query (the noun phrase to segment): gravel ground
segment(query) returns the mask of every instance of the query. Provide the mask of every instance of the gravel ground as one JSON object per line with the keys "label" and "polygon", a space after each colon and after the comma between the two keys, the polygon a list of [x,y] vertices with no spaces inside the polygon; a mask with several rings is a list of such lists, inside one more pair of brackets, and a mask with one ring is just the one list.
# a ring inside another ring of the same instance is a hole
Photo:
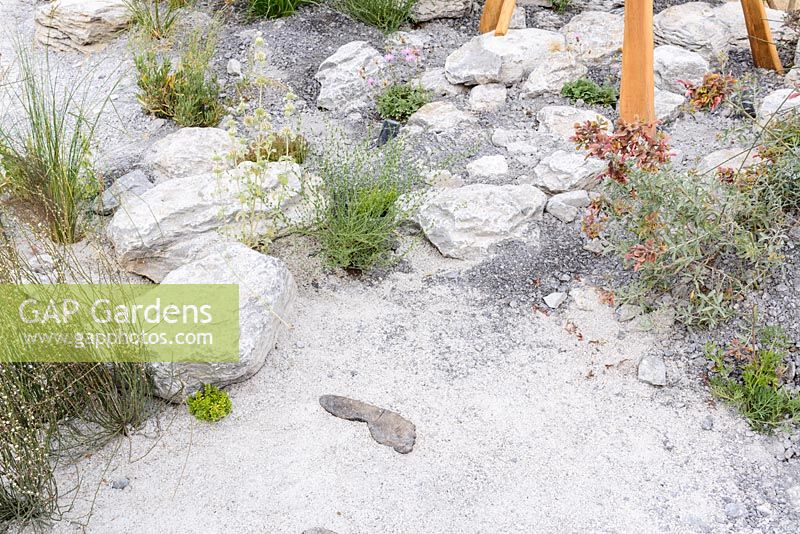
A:
{"label": "gravel ground", "polygon": [[[494,255],[481,263],[446,260],[420,238],[398,267],[357,277],[329,272],[320,265],[315,245],[302,237],[279,241],[272,252],[287,262],[301,288],[293,325],[256,378],[230,388],[235,414],[213,427],[195,423],[181,407],[167,407],[161,425],[114,444],[77,465],[81,480],[74,507],[54,532],[185,532],[190,530],[296,532],[319,525],[343,534],[386,532],[795,532],[800,508],[800,435],[756,436],[738,415],[712,401],[703,383],[706,366],[701,347],[709,337],[724,342],[746,325],[738,320],[709,333],[677,327],[654,334],[616,322],[610,307],[594,302],[580,310],[574,299],[556,311],[544,310],[541,297],[555,291],[568,292],[587,284],[616,288],[630,277],[615,259],[587,252],[577,222],[566,225],[546,215],[523,240],[499,246]],[[331,119],[312,105],[320,89],[313,77],[320,63],[340,45],[362,39],[383,50],[382,34],[317,5],[302,7],[295,16],[276,21],[249,22],[229,9],[226,13],[214,66],[230,104],[237,104],[236,80],[226,74],[227,61],[238,58],[247,68],[250,41],[260,31],[268,44],[270,74],[299,94],[304,130],[313,141],[322,137]],[[66,71],[65,83],[90,69],[106,82],[119,79],[98,139],[102,168],[110,180],[133,167],[151,142],[174,130],[168,122],[143,115],[136,101],[129,39],[124,35],[100,54],[87,57],[53,54]],[[475,157],[503,152],[489,142],[495,127],[537,129],[536,112],[544,106],[570,104],[558,95],[525,100],[512,88],[506,107],[480,115],[474,127],[421,137],[412,148],[416,159],[438,165],[447,153],[450,170],[470,183],[463,168]],[[316,400],[323,394],[343,394],[398,411],[417,425],[418,442],[412,454],[404,457],[371,441],[364,426],[335,419],[321,409]],[[732,144],[730,133],[742,123],[718,113],[681,116],[663,127],[672,140],[678,166],[688,166],[710,152]],[[766,320],[783,324],[797,344],[800,321],[795,296],[800,287],[800,251],[792,245],[786,250],[786,264],[742,309],[757,303]],[[441,67],[449,53],[472,36],[480,13],[475,11],[465,18],[421,25],[426,67]],[[658,389],[636,380],[636,361],[645,354],[665,356],[670,386]],[[759,98],[782,83],[775,74],[750,70],[748,51],[733,51],[728,64],[735,75],[753,74]],[[23,36],[31,34],[33,2],[9,0],[0,4],[0,20],[12,20]],[[558,28],[581,9],[578,3],[561,15],[537,6],[526,9],[529,26]],[[335,123],[353,137],[376,131],[378,121],[370,112]],[[532,164],[509,157],[510,172],[493,183],[514,183]],[[7,35],[0,39],[0,62],[7,67],[14,52]],[[268,93],[267,107],[277,115],[282,108],[281,90]],[[597,82],[616,77],[618,66],[590,71]],[[76,485],[76,470],[60,471],[62,488]],[[467,109],[467,94],[451,99],[460,109]],[[655,12],[682,2],[656,1]],[[112,489],[112,481],[129,480],[124,490]],[[615,109],[595,108],[614,121]],[[82,526],[95,498],[92,523]],[[211,20],[201,13],[191,17],[198,24]]]}

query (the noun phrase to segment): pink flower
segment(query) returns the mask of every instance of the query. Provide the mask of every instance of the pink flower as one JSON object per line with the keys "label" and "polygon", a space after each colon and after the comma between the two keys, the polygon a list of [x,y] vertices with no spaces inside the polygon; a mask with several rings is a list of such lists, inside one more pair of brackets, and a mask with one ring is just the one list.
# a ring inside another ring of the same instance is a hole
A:
{"label": "pink flower", "polygon": [[368,87],[373,88],[376,84],[377,83],[375,79],[370,77],[370,78],[367,79],[367,83]]}
{"label": "pink flower", "polygon": [[384,60],[387,62],[392,62],[395,58],[395,56],[391,53],[386,53],[384,56]]}

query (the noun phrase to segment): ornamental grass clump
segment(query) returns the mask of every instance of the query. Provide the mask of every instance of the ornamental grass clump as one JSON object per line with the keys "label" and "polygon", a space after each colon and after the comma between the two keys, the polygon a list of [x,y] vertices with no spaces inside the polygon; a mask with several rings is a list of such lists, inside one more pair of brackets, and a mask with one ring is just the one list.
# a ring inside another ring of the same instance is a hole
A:
{"label": "ornamental grass clump", "polygon": [[93,166],[92,145],[100,117],[108,101],[108,97],[94,103],[88,94],[93,82],[91,73],[67,83],[61,77],[61,71],[51,66],[48,56],[42,58],[19,45],[17,51],[20,80],[2,87],[8,100],[16,105],[8,107],[0,124],[0,175],[2,187],[27,203],[32,212],[46,222],[50,239],[60,243],[72,243],[82,238],[87,203],[101,188]]}
{"label": "ornamental grass clump", "polygon": [[417,0],[334,0],[333,6],[337,9],[359,21],[377,28],[386,34],[394,33],[404,24],[410,20],[413,7]]}
{"label": "ornamental grass clump", "polygon": [[[36,361],[20,361],[22,355],[29,354],[35,349],[12,328],[16,322],[3,314],[14,308],[5,302],[0,312],[0,423],[0,524],[39,528],[44,521],[60,519],[63,510],[59,500],[62,495],[54,474],[55,468],[75,461],[120,435],[127,435],[155,412],[157,405],[152,400],[152,381],[147,368],[143,346],[134,345],[80,346],[76,343],[43,343]],[[101,259],[92,268],[94,274],[83,270],[80,259],[72,255],[71,248],[38,239],[34,240],[41,253],[52,259],[54,278],[43,285],[39,283],[42,272],[17,251],[33,244],[28,238],[12,237],[0,226],[0,284],[34,284],[43,291],[58,290],[50,281],[90,282],[100,271],[108,282],[115,281],[111,264]],[[80,332],[80,325],[61,324],[58,331],[68,337]],[[11,299],[11,291],[5,290],[0,299]]]}

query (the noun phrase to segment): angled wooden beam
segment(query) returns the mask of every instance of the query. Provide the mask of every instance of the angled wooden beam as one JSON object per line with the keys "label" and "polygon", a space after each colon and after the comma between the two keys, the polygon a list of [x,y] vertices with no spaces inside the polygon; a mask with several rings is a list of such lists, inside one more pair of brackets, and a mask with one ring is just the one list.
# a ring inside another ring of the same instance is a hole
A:
{"label": "angled wooden beam", "polygon": [[494,30],[497,26],[504,0],[486,0],[481,17],[479,25],[479,32],[483,34],[488,32]]}
{"label": "angled wooden beam", "polygon": [[620,118],[626,122],[640,121],[647,124],[655,123],[653,52],[654,47],[653,24],[653,0],[627,0],[624,9],[624,24],[622,72],[620,95]]}
{"label": "angled wooden beam", "polygon": [[495,36],[503,36],[507,33],[516,4],[516,0],[504,0],[497,23],[495,30]]}
{"label": "angled wooden beam", "polygon": [[777,71],[779,73],[783,73],[783,69],[771,31],[764,6],[761,0],[741,0],[754,66]]}

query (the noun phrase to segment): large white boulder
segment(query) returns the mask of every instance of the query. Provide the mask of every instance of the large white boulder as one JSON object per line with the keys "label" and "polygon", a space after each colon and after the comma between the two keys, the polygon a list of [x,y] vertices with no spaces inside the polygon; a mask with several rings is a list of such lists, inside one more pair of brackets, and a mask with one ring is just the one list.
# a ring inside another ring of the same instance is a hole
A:
{"label": "large white boulder", "polygon": [[763,100],[757,111],[756,121],[759,126],[763,126],[772,121],[776,121],[788,115],[797,113],[797,107],[800,106],[800,96],[794,96],[798,92],[793,88],[787,88],[774,91],[767,95]]}
{"label": "large white boulder", "polygon": [[[219,387],[245,380],[255,374],[264,364],[269,353],[274,347],[278,334],[287,321],[296,292],[295,282],[290,272],[280,260],[257,252],[238,242],[230,240],[219,239],[210,245],[206,244],[203,254],[169,273],[163,280],[163,284],[237,284],[239,288],[239,362],[193,362],[189,363],[157,362],[150,364],[156,395],[172,401],[181,401],[205,384],[211,384]],[[202,358],[202,348],[198,348],[197,356]]]}
{"label": "large white boulder", "polygon": [[526,181],[550,194],[579,190],[589,190],[598,184],[597,178],[608,166],[602,161],[595,158],[587,158],[579,152],[569,152],[558,150],[540,161],[534,169],[533,176],[527,177]]}
{"label": "large white boulder", "polygon": [[411,16],[413,20],[420,22],[444,18],[459,18],[466,14],[469,9],[471,4],[471,0],[418,0],[414,4],[411,12]]}
{"label": "large white boulder", "polygon": [[531,185],[501,185],[474,184],[458,188],[443,190],[425,202],[416,215],[416,219],[426,236],[444,256],[461,259],[476,259],[486,254],[495,245],[504,241],[520,237],[525,233],[530,222],[541,217],[547,198],[545,194]]}
{"label": "large white boulder", "polygon": [[578,62],[574,53],[570,51],[564,51],[552,55],[549,61],[540,63],[531,72],[522,88],[522,95],[531,98],[549,93],[558,94],[565,83],[574,81],[582,77],[588,72],[588,68],[583,64]]}
{"label": "large white boulder", "polygon": [[[744,18],[744,13],[740,2],[725,2],[712,10],[715,18],[727,26],[732,38],[731,44],[738,47],[749,47],[749,42],[747,29]],[[773,38],[777,41],[790,41],[797,37],[796,33],[783,23],[785,12],[777,9],[771,9],[765,5],[766,18],[769,23]]]}
{"label": "large white boulder", "polygon": [[157,182],[214,172],[216,168],[223,171],[232,167],[232,160],[229,155],[234,148],[234,142],[226,130],[216,128],[187,127],[170,134],[153,144],[144,155],[142,166],[153,178]]}
{"label": "large white boulder", "polygon": [[594,121],[605,124],[608,131],[612,131],[612,125],[610,120],[602,115],[590,110],[577,108],[569,106],[545,106],[538,111],[537,115],[537,119],[539,123],[539,127],[538,131],[542,133],[551,133],[568,141],[574,134],[576,125],[590,121]]}
{"label": "large white boulder", "polygon": [[131,22],[131,14],[124,0],[54,0],[56,1],[38,7],[35,16],[35,37],[38,42],[61,51],[70,51],[91,52],[100,49],[111,40]]}
{"label": "large white boulder", "polygon": [[678,80],[691,82],[697,84],[701,82],[704,76],[710,69],[709,62],[700,54],[678,46],[670,45],[662,45],[654,48],[654,78],[656,87],[663,90],[681,94],[685,93],[686,89]]}
{"label": "large white boulder", "polygon": [[565,35],[567,45],[578,57],[582,61],[588,63],[601,63],[610,59],[621,50],[624,32],[624,26],[623,15],[601,11],[585,11],[573,17],[560,31]]}
{"label": "large white boulder", "polygon": [[[195,257],[199,250],[189,245],[200,243],[194,237],[219,231],[238,237],[250,233],[260,234],[280,227],[282,220],[273,217],[279,210],[289,218],[300,208],[301,170],[297,164],[286,162],[269,163],[260,171],[251,163],[242,164],[238,168],[221,174],[205,174],[175,179],[161,183],[138,196],[125,198],[109,224],[107,234],[114,247],[121,266],[127,270],[159,282],[172,270]],[[253,197],[253,190],[260,191],[258,200]]]}
{"label": "large white boulder", "polygon": [[692,2],[678,5],[667,8],[654,17],[654,27],[655,43],[660,44],[670,44],[683,47],[699,53],[705,57],[710,58],[721,52],[725,52],[729,46],[732,36],[727,25],[718,19],[714,17],[714,9],[708,4],[704,2]]}
{"label": "large white boulder", "polygon": [[370,90],[368,80],[378,76],[385,65],[385,61],[378,51],[365,41],[354,41],[339,47],[335,53],[323,61],[315,77],[321,84],[320,92],[317,101],[318,107],[344,114],[366,107],[369,101]]}
{"label": "large white boulder", "polygon": [[445,63],[446,76],[451,83],[471,85],[493,83],[511,84],[523,79],[540,63],[551,61],[554,54],[564,51],[566,46],[564,37],[561,33],[538,29],[512,29],[504,36],[495,36],[492,31],[473,38],[448,56]]}

